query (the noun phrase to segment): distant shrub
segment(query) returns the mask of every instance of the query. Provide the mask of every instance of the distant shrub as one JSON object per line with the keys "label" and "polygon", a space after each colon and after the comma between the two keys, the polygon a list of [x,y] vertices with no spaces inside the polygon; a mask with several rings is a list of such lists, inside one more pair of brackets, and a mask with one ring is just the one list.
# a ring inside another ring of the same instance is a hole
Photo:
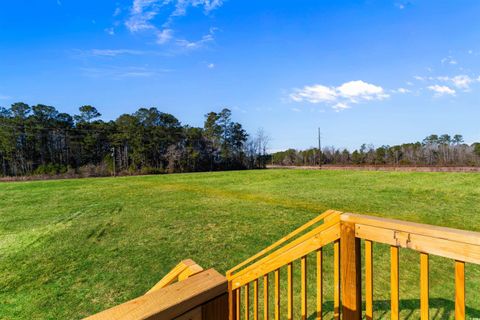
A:
{"label": "distant shrub", "polygon": [[54,175],[63,174],[67,172],[68,171],[68,167],[63,165],[57,164],[47,164],[43,165],[40,165],[34,172],[34,174],[39,175]]}

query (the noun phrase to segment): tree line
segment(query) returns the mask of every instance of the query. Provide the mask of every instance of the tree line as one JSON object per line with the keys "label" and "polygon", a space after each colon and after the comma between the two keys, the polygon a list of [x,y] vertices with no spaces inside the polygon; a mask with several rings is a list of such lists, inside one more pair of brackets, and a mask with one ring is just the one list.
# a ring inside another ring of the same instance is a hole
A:
{"label": "tree line", "polygon": [[182,124],[175,116],[160,111],[156,108],[140,108],[132,114],[123,114],[113,121],[102,121],[100,112],[94,106],[86,105],[79,108],[79,113],[75,115],[59,112],[55,107],[41,104],[30,106],[22,102],[13,104],[8,108],[0,107],[0,176],[20,176],[36,174],[59,174],[104,175],[120,173],[126,174],[141,173],[145,174],[160,173],[261,168],[266,165],[268,137],[261,129],[253,136],[249,135],[240,123],[233,121],[231,111],[225,108],[219,112],[211,112],[205,115],[204,127],[194,127]]}
{"label": "tree line", "polygon": [[271,154],[271,163],[275,165],[313,166],[317,166],[321,164],[342,165],[367,165],[420,166],[476,166],[480,165],[480,143],[465,144],[462,135],[457,134],[453,136],[446,134],[441,135],[433,134],[427,137],[420,142],[408,143],[392,146],[385,145],[378,147],[371,145],[364,144],[359,148],[352,152],[346,149],[339,149],[332,147],[323,147],[320,153],[318,148],[310,148],[306,150],[301,150],[289,149],[285,151],[278,152]]}

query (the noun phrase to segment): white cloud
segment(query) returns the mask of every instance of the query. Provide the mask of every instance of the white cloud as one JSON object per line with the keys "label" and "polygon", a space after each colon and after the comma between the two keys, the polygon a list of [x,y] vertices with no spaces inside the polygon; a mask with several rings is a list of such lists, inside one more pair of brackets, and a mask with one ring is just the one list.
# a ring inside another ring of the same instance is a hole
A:
{"label": "white cloud", "polygon": [[208,65],[207,63],[207,68],[211,69],[215,68],[215,64],[213,63],[209,63]]}
{"label": "white cloud", "polygon": [[295,90],[295,92],[290,95],[290,98],[295,101],[298,102],[306,101],[311,103],[332,102],[337,99],[337,93],[335,88],[328,87],[323,85],[314,85],[312,86],[305,86],[304,88]]}
{"label": "white cloud", "polygon": [[163,44],[171,40],[173,36],[173,30],[171,29],[163,29],[163,30],[158,32],[157,37],[157,43],[162,44]]}
{"label": "white cloud", "polygon": [[416,75],[415,77],[414,75],[414,79],[420,81],[425,81],[425,77],[420,76]]}
{"label": "white cloud", "polygon": [[[198,7],[202,8],[205,15],[218,8],[223,4],[223,0],[133,0],[129,17],[125,24],[130,32],[135,33],[145,31],[153,32],[157,37],[157,44],[165,44],[172,40],[174,31],[172,25],[175,17],[186,15],[188,7]],[[183,39],[177,39],[174,43],[183,48],[198,48],[207,42],[213,41],[213,29],[210,29],[210,32],[197,41],[191,41]],[[162,9],[165,13],[166,18],[158,22],[154,21]]]}
{"label": "white cloud", "polygon": [[367,83],[361,80],[356,80],[345,83],[338,87],[337,86],[337,90],[341,96],[351,100],[352,102],[356,102],[358,100],[379,100],[390,97],[385,93],[382,87]]}
{"label": "white cloud", "polygon": [[145,53],[143,51],[126,49],[91,49],[87,54],[94,56],[98,56],[113,57],[121,55],[141,55]]}
{"label": "white cloud", "polygon": [[297,112],[301,112],[301,109],[297,108],[291,108],[292,111]]}
{"label": "white cloud", "polygon": [[338,102],[340,103],[335,104],[332,108],[337,112],[347,109],[351,108],[350,106],[344,103]]}
{"label": "white cloud", "polygon": [[442,59],[441,62],[443,64],[457,65],[458,63],[459,62],[452,57],[450,56],[447,57]]}
{"label": "white cloud", "polygon": [[411,91],[411,90],[404,88],[400,87],[402,88],[399,88],[395,90],[392,91],[396,93],[403,94],[410,93]]}
{"label": "white cloud", "polygon": [[113,27],[109,27],[111,28],[107,28],[103,30],[108,34],[113,36],[114,34],[115,36],[115,31]]}
{"label": "white cloud", "polygon": [[201,47],[207,43],[214,41],[214,38],[212,33],[211,33],[204,35],[200,40],[196,41],[190,41],[183,39],[178,39],[176,40],[176,44],[181,47],[187,49],[197,49]]}
{"label": "white cloud", "polygon": [[470,84],[475,80],[470,77],[471,76],[465,75],[458,75],[452,78],[451,79],[451,80],[456,87],[465,90],[469,90],[470,88]]}
{"label": "white cloud", "polygon": [[331,105],[334,110],[338,111],[350,108],[350,104],[355,104],[368,101],[377,100],[381,100],[389,97],[389,96],[382,87],[359,80],[346,82],[337,87],[326,86],[319,84],[304,87],[300,89],[296,89],[289,95],[290,99],[296,102],[323,103]]}
{"label": "white cloud", "polygon": [[171,71],[167,69],[148,69],[144,67],[123,67],[110,66],[112,67],[92,68],[82,68],[83,75],[94,78],[110,78],[118,80],[122,79],[131,78],[141,78],[152,77],[164,73]]}
{"label": "white cloud", "polygon": [[455,95],[456,91],[453,89],[447,86],[440,85],[436,84],[437,85],[432,85],[427,88],[435,92],[435,96],[451,95]]}
{"label": "white cloud", "polygon": [[122,11],[120,7],[117,7],[114,12],[113,15],[115,17],[116,17],[120,15]]}
{"label": "white cloud", "polygon": [[0,94],[0,100],[7,100],[12,98],[9,96]]}

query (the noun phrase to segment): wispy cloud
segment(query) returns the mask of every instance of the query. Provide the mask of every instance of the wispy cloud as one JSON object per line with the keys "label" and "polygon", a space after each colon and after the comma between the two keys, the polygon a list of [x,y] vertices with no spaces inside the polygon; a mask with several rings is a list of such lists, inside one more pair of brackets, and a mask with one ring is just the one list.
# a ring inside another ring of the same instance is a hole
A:
{"label": "wispy cloud", "polygon": [[0,94],[0,100],[7,100],[11,99],[11,97],[6,95]]}
{"label": "wispy cloud", "polygon": [[454,57],[449,56],[444,58],[441,61],[442,64],[458,65],[458,61],[453,58]]}
{"label": "wispy cloud", "polygon": [[164,73],[172,71],[168,69],[150,69],[143,67],[119,67],[113,66],[111,67],[98,67],[80,68],[84,76],[95,78],[109,78],[114,79],[137,78],[145,78],[155,76]]}
{"label": "wispy cloud", "polygon": [[85,53],[94,56],[98,56],[113,57],[121,55],[141,55],[146,53],[144,51],[127,49],[93,49]]}
{"label": "wispy cloud", "polygon": [[335,87],[318,84],[304,87],[300,89],[295,89],[290,95],[290,100],[297,102],[307,102],[315,104],[322,103],[329,105],[331,105],[334,110],[338,111],[350,108],[352,104],[356,104],[376,100],[382,100],[388,98],[389,96],[381,86],[374,85],[361,80],[356,80],[343,83],[339,86]]}
{"label": "wispy cloud", "polygon": [[190,41],[183,39],[178,39],[176,40],[176,44],[180,47],[187,49],[197,49],[201,47],[210,42],[214,42],[214,35],[215,29],[211,28],[208,34],[205,34],[200,40],[196,41]]}
{"label": "wispy cloud", "polygon": [[435,96],[438,97],[446,95],[455,95],[456,91],[453,89],[447,86],[435,84],[428,87],[428,89],[434,92],[435,92]]}
{"label": "wispy cloud", "polygon": [[[190,7],[196,8],[197,7],[203,8],[204,15],[208,15],[212,11],[222,6],[223,0],[134,0],[131,7],[129,16],[125,25],[130,32],[135,33],[145,31],[151,32],[156,36],[158,44],[165,44],[171,42],[174,38],[174,32],[173,23],[176,17],[185,16]],[[213,40],[213,33],[211,28],[209,33],[203,36],[200,40],[194,41],[183,39],[176,39],[174,43],[180,47],[192,49],[201,47],[204,44]],[[161,10],[165,11],[167,17],[162,21],[155,21]]]}
{"label": "wispy cloud", "polygon": [[414,76],[415,79],[420,81],[434,84],[439,81],[446,83],[450,86],[456,87],[456,88],[467,92],[471,90],[471,85],[477,81],[480,81],[475,78],[476,77],[464,74],[460,74],[453,76],[430,76],[426,77],[418,76]]}

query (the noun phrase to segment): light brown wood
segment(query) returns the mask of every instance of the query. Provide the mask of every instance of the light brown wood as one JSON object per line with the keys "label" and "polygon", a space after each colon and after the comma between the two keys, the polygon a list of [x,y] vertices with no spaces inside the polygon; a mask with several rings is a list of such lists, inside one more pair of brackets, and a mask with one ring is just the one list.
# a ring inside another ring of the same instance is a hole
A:
{"label": "light brown wood", "polygon": [[326,222],[330,220],[332,216],[340,216],[341,212],[333,210],[328,210],[318,216],[295,230],[286,236],[280,239],[271,245],[239,264],[233,268],[227,271],[227,278],[231,275],[237,270],[246,265],[250,263],[284,243],[315,224],[316,224],[323,220]]}
{"label": "light brown wood", "polygon": [[404,248],[408,248],[417,251],[457,260],[480,264],[480,246],[451,240],[447,240],[440,238],[422,235],[378,227],[356,224],[356,235],[357,237]]}
{"label": "light brown wood", "polygon": [[[329,234],[333,232],[336,233],[338,239],[340,236],[339,223],[340,217],[336,216],[327,222],[306,233],[273,252],[252,264],[234,274],[227,274],[227,279],[231,280],[239,278],[258,269],[266,264],[266,262],[271,261],[279,256],[283,255],[287,252],[294,250],[298,246],[309,240],[319,243],[315,249],[324,245],[327,240],[327,233]],[[291,261],[292,261],[297,259],[309,252],[305,252]],[[286,265],[289,261],[282,264]],[[234,288],[236,285],[235,280],[234,282]],[[258,276],[250,280],[251,281]]]}
{"label": "light brown wood", "polygon": [[420,311],[422,320],[429,320],[429,256],[425,253],[421,253],[420,256]]}
{"label": "light brown wood", "polygon": [[249,311],[250,307],[249,302],[249,283],[247,283],[244,287],[244,319],[247,320],[249,319]]}
{"label": "light brown wood", "polygon": [[86,319],[93,320],[127,320],[150,319],[172,319],[178,317],[195,308],[215,298],[227,293],[227,282],[225,277],[221,275],[213,269],[209,269],[191,277],[183,281],[172,284],[166,287],[155,291],[89,317]]}
{"label": "light brown wood", "polygon": [[367,320],[373,320],[373,245],[372,241],[366,240],[365,243],[365,294],[366,306],[365,315]]}
{"label": "light brown wood", "polygon": [[361,256],[360,239],[355,237],[355,226],[353,223],[341,222],[340,253],[341,282],[342,302],[342,320],[360,320],[362,315],[361,274]]}
{"label": "light brown wood", "polygon": [[253,312],[254,320],[258,320],[258,279],[257,279],[253,281],[254,287],[254,292],[253,299],[254,303],[253,308]]}
{"label": "light brown wood", "polygon": [[280,249],[283,252],[279,253],[275,252],[270,258],[251,268],[246,272],[243,272],[248,269],[241,270],[237,275],[232,276],[232,288],[235,289],[251,281],[277,269],[307,254],[316,250],[321,247],[338,239],[340,234],[340,227],[338,223],[332,222],[331,226],[326,223],[327,228],[304,239],[300,242],[286,249],[288,245]]}
{"label": "light brown wood", "polygon": [[391,320],[399,320],[399,248],[391,245],[391,275],[390,273],[391,281]]}
{"label": "light brown wood", "polygon": [[465,320],[465,262],[461,261],[456,261],[455,264],[455,320]]}
{"label": "light brown wood", "polygon": [[288,320],[292,320],[293,318],[293,264],[291,261],[287,266],[287,318]]}
{"label": "light brown wood", "polygon": [[416,223],[392,219],[348,213],[341,214],[341,221],[351,222],[356,224],[360,224],[373,226],[410,233],[432,237],[440,239],[449,240],[480,246],[480,233],[478,232],[467,231],[456,229]]}
{"label": "light brown wood", "polygon": [[317,293],[316,300],[317,304],[316,305],[316,319],[318,320],[322,320],[323,316],[322,315],[323,309],[322,311],[323,301],[323,253],[322,248],[321,248],[317,250],[316,255],[316,262],[317,260],[316,269],[316,289]]}
{"label": "light brown wood", "polygon": [[269,318],[269,292],[268,287],[269,285],[268,274],[265,274],[263,278],[263,284],[264,290],[263,294],[264,302],[263,310],[264,314],[264,320],[268,320]]}
{"label": "light brown wood", "polygon": [[303,256],[301,259],[301,318],[302,320],[306,320],[307,318],[307,256]]}
{"label": "light brown wood", "polygon": [[334,289],[334,319],[336,320],[340,320],[340,244],[338,240],[334,242],[334,285],[333,283]]}
{"label": "light brown wood", "polygon": [[145,293],[150,293],[163,288],[169,285],[178,280],[181,281],[199,272],[203,271],[203,269],[191,259],[186,260],[182,261],[177,265],[166,275],[156,284],[148,291]]}
{"label": "light brown wood", "polygon": [[241,292],[241,287],[234,291],[236,291],[236,320],[240,320],[241,318],[241,298],[240,300]]}
{"label": "light brown wood", "polygon": [[280,320],[280,272],[277,268],[274,273],[274,286],[275,284],[274,293],[274,304],[275,320]]}

